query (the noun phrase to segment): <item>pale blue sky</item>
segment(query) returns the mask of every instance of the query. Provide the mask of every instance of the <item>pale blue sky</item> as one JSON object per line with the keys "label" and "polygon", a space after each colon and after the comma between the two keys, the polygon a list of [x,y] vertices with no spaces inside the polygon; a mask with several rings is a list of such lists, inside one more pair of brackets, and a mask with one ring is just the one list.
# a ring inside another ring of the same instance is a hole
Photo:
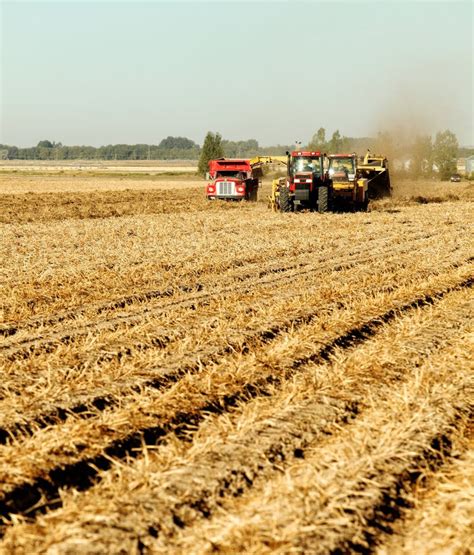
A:
{"label": "pale blue sky", "polygon": [[207,130],[219,131],[227,139],[256,138],[262,145],[308,140],[319,126],[351,136],[365,136],[387,128],[402,127],[412,132],[432,132],[450,127],[463,144],[473,144],[473,5],[471,1],[351,2],[284,1],[248,2],[77,1],[33,2],[1,0],[1,98],[0,143],[30,146],[45,138],[69,144],[156,143],[168,135],[188,136],[201,144]]}

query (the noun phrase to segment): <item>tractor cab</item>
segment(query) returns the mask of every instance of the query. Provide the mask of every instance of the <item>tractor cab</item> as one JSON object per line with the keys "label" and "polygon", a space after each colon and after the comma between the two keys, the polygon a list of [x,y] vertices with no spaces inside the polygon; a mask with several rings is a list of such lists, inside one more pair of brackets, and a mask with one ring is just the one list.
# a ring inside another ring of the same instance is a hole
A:
{"label": "tractor cab", "polygon": [[357,167],[357,158],[355,154],[344,154],[342,155],[329,155],[329,175],[333,182],[352,182],[356,179]]}
{"label": "tractor cab", "polygon": [[322,158],[319,152],[318,153],[314,152],[310,153],[299,152],[297,153],[292,153],[289,166],[290,175],[294,177],[298,174],[306,174],[310,173],[313,176],[321,177],[324,169],[322,163]]}
{"label": "tractor cab", "polygon": [[357,163],[357,156],[354,152],[353,154],[334,154],[328,156],[329,162],[329,175],[332,182],[332,200],[334,209],[345,209],[349,208],[353,210],[367,210],[368,204],[368,179],[361,178]]}
{"label": "tractor cab", "polygon": [[321,193],[321,188],[324,189],[325,206],[327,207],[329,178],[325,166],[326,155],[316,151],[296,150],[292,152],[287,152],[288,162],[287,192],[283,192],[283,196],[288,198],[288,202],[282,201],[285,206],[284,211],[293,210],[297,208],[305,208],[313,210],[322,208]]}

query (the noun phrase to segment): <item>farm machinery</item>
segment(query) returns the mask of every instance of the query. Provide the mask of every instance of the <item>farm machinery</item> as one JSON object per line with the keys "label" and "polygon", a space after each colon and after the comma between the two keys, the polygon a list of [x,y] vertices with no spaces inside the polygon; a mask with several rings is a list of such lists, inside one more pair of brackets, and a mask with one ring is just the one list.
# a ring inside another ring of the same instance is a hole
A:
{"label": "farm machinery", "polygon": [[380,156],[374,156],[368,151],[365,157],[358,159],[356,154],[332,154],[328,156],[318,151],[294,151],[284,156],[258,156],[251,159],[241,159],[221,158],[210,161],[208,176],[210,181],[206,187],[206,195],[209,200],[219,199],[256,201],[264,166],[272,164],[282,164],[286,166],[286,177],[273,179],[269,204],[274,211],[290,212],[301,209],[323,212],[331,210],[367,210],[370,199],[376,199],[391,195],[391,190],[387,158]]}
{"label": "farm machinery", "polygon": [[214,160],[210,160],[208,176],[211,181],[206,187],[206,195],[209,200],[219,199],[232,200],[245,200],[256,201],[259,184],[259,177],[253,170],[248,159],[235,159],[222,158]]}
{"label": "farm machinery", "polygon": [[295,151],[287,153],[287,180],[278,179],[273,182],[271,204],[283,212],[289,212],[305,208],[322,212],[327,211],[329,207],[330,185],[331,185],[326,168],[326,156],[318,151]]}
{"label": "farm machinery", "polygon": [[328,156],[329,164],[328,169],[328,173],[331,180],[331,198],[333,207],[341,209],[347,208],[367,211],[369,200],[369,179],[361,177],[357,164],[357,156],[354,154],[334,154]]}
{"label": "farm machinery", "polygon": [[273,180],[271,195],[269,199],[271,208],[275,211],[290,212],[300,209],[308,209],[323,212],[329,210],[332,184],[327,169],[327,156],[318,151],[294,151],[286,154],[287,177]]}
{"label": "farm machinery", "polygon": [[232,200],[243,200],[256,201],[264,166],[269,164],[282,163],[286,164],[286,157],[272,156],[258,156],[251,159],[238,159],[222,158],[209,161],[209,171],[208,176],[211,182],[207,184],[206,189],[207,198],[211,200],[217,199]]}
{"label": "farm machinery", "polygon": [[388,162],[387,158],[381,155],[372,155],[369,149],[365,156],[358,161],[357,166],[357,171],[361,178],[367,178],[368,182],[368,195],[369,199],[378,199],[391,196],[392,190],[390,180]]}
{"label": "farm machinery", "polygon": [[291,212],[300,209],[309,209],[314,211],[323,212],[331,210],[367,210],[370,199],[391,195],[390,183],[387,158],[380,156],[372,156],[369,151],[364,158],[359,161],[356,154],[335,154],[327,156],[319,152],[311,151],[294,151],[287,154],[287,177],[273,180],[271,194],[269,201],[271,208],[275,211]]}

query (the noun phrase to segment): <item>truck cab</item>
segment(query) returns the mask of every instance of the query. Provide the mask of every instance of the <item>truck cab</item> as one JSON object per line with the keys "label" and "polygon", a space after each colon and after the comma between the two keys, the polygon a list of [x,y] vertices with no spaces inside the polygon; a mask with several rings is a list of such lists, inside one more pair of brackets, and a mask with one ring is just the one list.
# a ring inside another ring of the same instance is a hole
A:
{"label": "truck cab", "polygon": [[209,200],[221,199],[226,200],[245,200],[256,201],[259,184],[259,179],[257,173],[253,171],[250,160],[246,159],[237,159],[222,158],[209,161],[209,182],[206,187],[206,195]]}

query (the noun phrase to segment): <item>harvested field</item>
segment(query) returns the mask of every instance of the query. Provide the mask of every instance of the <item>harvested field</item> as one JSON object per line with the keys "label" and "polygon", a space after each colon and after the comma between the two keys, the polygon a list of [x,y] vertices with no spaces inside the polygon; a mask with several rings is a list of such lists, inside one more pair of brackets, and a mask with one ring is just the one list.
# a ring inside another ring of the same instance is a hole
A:
{"label": "harvested field", "polygon": [[0,173],[20,173],[24,174],[36,173],[44,175],[50,173],[80,172],[82,175],[90,172],[103,173],[121,173],[125,174],[136,173],[156,173],[171,172],[175,173],[188,172],[194,172],[198,169],[196,161],[190,160],[142,160],[138,161],[132,160],[50,160],[45,161],[35,160],[0,160]]}
{"label": "harvested field", "polygon": [[[92,176],[50,176],[46,177],[42,174],[28,177],[27,179],[21,176],[5,176],[0,173],[0,195],[21,195],[34,193],[40,197],[46,194],[45,198],[49,198],[49,193],[64,193],[80,195],[86,193],[106,193],[123,191],[128,193],[136,191],[139,193],[157,191],[180,191],[181,189],[202,188],[202,180],[193,175],[176,175],[136,176],[132,179],[128,176],[104,176],[100,175]],[[77,202],[81,197],[77,196],[75,200]]]}
{"label": "harvested field", "polygon": [[[1,176],[0,213],[1,298],[0,351],[0,552],[5,554],[174,553],[469,553],[473,551],[474,500],[473,473],[474,386],[472,328],[474,265],[472,234],[472,186],[407,182],[400,185],[393,199],[374,203],[370,212],[345,214],[274,214],[267,209],[263,198],[256,204],[206,202],[197,182],[166,179],[9,175]],[[78,179],[78,190],[67,189]]]}
{"label": "harvested field", "polygon": [[192,193],[181,187],[163,186],[159,185],[149,190],[121,190],[117,189],[98,191],[51,193],[33,193],[0,195],[0,223],[26,223],[49,222],[57,220],[107,218],[115,218],[130,215],[163,214],[223,209],[209,202],[199,194],[200,190],[194,186]]}

